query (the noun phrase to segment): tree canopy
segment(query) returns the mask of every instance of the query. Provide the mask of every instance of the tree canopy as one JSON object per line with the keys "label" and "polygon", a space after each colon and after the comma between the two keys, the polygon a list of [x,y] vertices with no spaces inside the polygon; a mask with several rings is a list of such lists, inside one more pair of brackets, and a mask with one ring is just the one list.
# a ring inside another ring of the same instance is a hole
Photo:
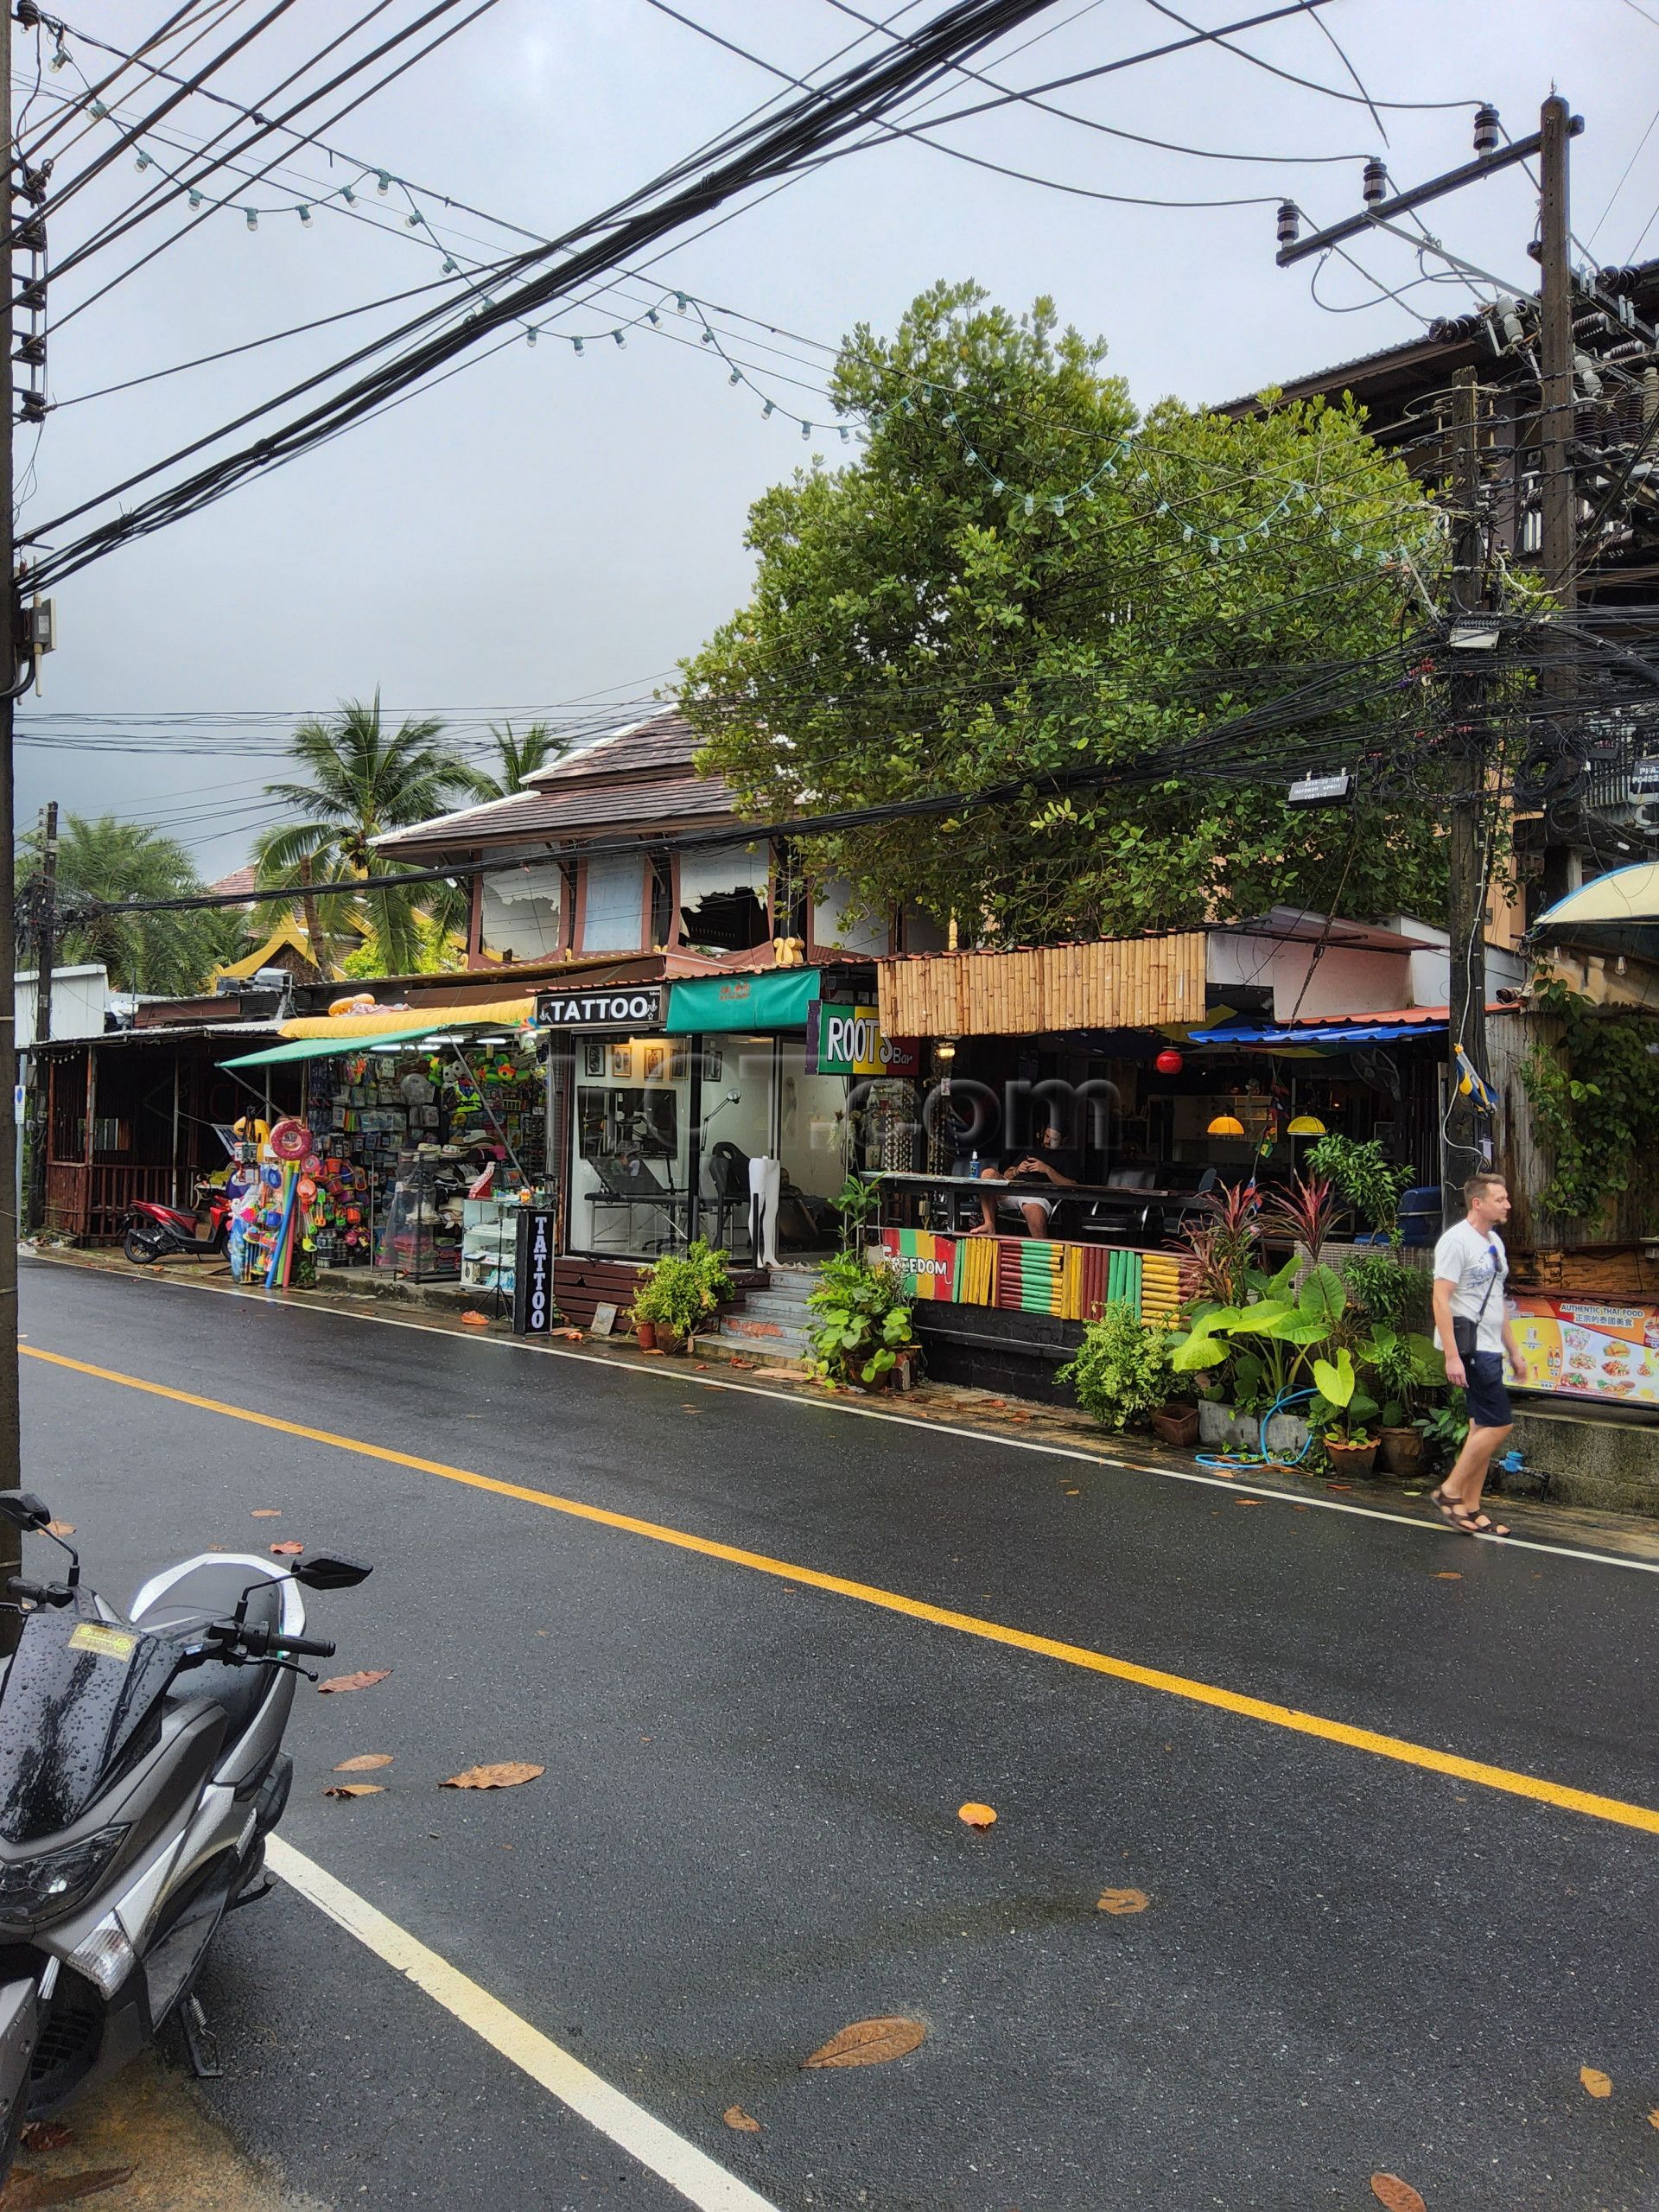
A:
{"label": "tree canopy", "polygon": [[[333,933],[322,909],[338,905],[337,897],[318,901],[307,896],[308,885],[397,872],[376,858],[373,840],[387,831],[423,821],[468,801],[475,792],[474,775],[444,740],[436,721],[404,721],[395,732],[385,729],[378,692],[371,703],[348,700],[330,720],[302,721],[293,732],[289,748],[302,780],[267,785],[266,794],[284,803],[296,817],[262,833],[254,844],[254,866],[259,887],[296,893],[319,970],[327,976],[335,965]],[[464,910],[465,900],[442,885],[428,884],[406,891],[387,887],[362,894],[361,907],[373,931],[370,971],[414,972],[434,964],[430,925],[449,926]]]}
{"label": "tree canopy", "polygon": [[1141,416],[1096,342],[1060,327],[1048,300],[1018,318],[964,283],[924,293],[887,341],[861,325],[842,345],[831,379],[836,410],[869,425],[861,456],[832,470],[817,461],[754,503],[747,537],[759,562],[753,595],[683,666],[683,711],[707,740],[700,764],[725,776],[757,819],[821,814],[1013,786],[996,804],[849,830],[819,855],[871,910],[910,900],[973,937],[1025,941],[1120,933],[1249,914],[1279,901],[1359,912],[1441,906],[1445,865],[1433,806],[1369,772],[1346,821],[1287,806],[1288,780],[1311,766],[1361,762],[1408,696],[1410,640],[1440,538],[1427,496],[1347,406],[1274,404],[1236,421],[1164,400]]}
{"label": "tree canopy", "polygon": [[[58,964],[101,961],[118,990],[188,996],[202,989],[213,966],[233,957],[240,930],[237,918],[214,911],[134,914],[93,910],[133,901],[198,895],[205,887],[186,849],[148,827],[108,816],[91,818],[67,814],[60,832],[56,894]],[[33,831],[23,842],[19,870],[20,905],[29,906],[29,889],[40,877],[40,840]],[[18,948],[19,961],[33,965],[35,947],[23,938]]]}

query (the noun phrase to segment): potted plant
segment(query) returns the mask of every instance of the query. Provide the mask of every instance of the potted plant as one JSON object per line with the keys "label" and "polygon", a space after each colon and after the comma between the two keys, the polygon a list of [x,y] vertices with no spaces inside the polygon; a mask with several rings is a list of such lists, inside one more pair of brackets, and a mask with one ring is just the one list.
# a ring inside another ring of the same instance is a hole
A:
{"label": "potted plant", "polygon": [[811,1370],[831,1387],[887,1388],[902,1357],[908,1366],[916,1351],[910,1302],[904,1282],[894,1270],[848,1251],[824,1262],[818,1283],[808,1298]]}
{"label": "potted plant", "polygon": [[1416,1417],[1427,1410],[1430,1389],[1446,1384],[1445,1361],[1428,1337],[1384,1326],[1376,1328],[1358,1353],[1362,1364],[1371,1373],[1381,1403],[1379,1416],[1380,1459],[1384,1471],[1401,1478],[1415,1478],[1423,1472],[1427,1446]]}
{"label": "potted plant", "polygon": [[1147,1420],[1165,1441],[1189,1445],[1198,1438],[1197,1406],[1182,1402],[1171,1357],[1173,1332],[1164,1327],[1143,1325],[1135,1307],[1119,1300],[1107,1305],[1099,1319],[1089,1325],[1074,1358],[1057,1371],[1056,1381],[1073,1385],[1079,1405],[1103,1424],[1118,1431]]}
{"label": "potted plant", "polygon": [[1408,1166],[1388,1162],[1379,1140],[1357,1141],[1334,1131],[1319,1139],[1307,1154],[1307,1166],[1318,1175],[1328,1179],[1355,1216],[1369,1222],[1374,1238],[1380,1236],[1392,1250],[1402,1242],[1397,1213],[1401,1197],[1411,1183],[1414,1171]]}
{"label": "potted plant", "polygon": [[[674,1352],[734,1293],[727,1265],[728,1255],[698,1238],[682,1253],[664,1253],[658,1257],[636,1294],[632,1309],[636,1332],[643,1348]],[[643,1331],[651,1331],[652,1341],[648,1344]]]}
{"label": "potted plant", "polygon": [[1337,1350],[1335,1361],[1316,1358],[1313,1363],[1316,1395],[1310,1407],[1310,1417],[1321,1429],[1321,1442],[1334,1467],[1344,1475],[1368,1475],[1376,1458],[1377,1439],[1363,1425],[1379,1411],[1376,1402],[1360,1391],[1353,1354],[1344,1346]]}
{"label": "potted plant", "polygon": [[[1201,1437],[1227,1448],[1255,1449],[1259,1441],[1271,1452],[1299,1456],[1308,1435],[1300,1414],[1270,1414],[1274,1406],[1300,1386],[1308,1362],[1338,1327],[1347,1302],[1342,1279],[1329,1267],[1306,1267],[1294,1256],[1270,1277],[1254,1268],[1247,1269],[1247,1297],[1243,1304],[1193,1307],[1191,1329],[1172,1346],[1172,1364],[1178,1373],[1193,1372],[1205,1377],[1199,1406]],[[1261,1416],[1270,1414],[1268,1437],[1260,1435]]]}
{"label": "potted plant", "polygon": [[1460,1389],[1449,1389],[1446,1400],[1412,1424],[1422,1439],[1430,1471],[1441,1471],[1457,1458],[1467,1436],[1468,1424],[1465,1395]]}

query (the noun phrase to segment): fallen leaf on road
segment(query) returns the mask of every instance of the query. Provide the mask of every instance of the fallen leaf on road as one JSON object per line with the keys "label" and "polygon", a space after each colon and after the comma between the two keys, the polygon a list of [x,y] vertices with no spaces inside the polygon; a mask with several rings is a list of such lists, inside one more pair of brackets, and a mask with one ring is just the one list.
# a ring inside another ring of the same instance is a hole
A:
{"label": "fallen leaf on road", "polygon": [[1659,2130],[1659,2108],[1656,2108],[1649,2113],[1648,2117],[1649,2125]]}
{"label": "fallen leaf on road", "polygon": [[1123,1915],[1139,1913],[1147,1909],[1150,1900],[1147,1893],[1138,1889],[1106,1889],[1098,1899],[1097,1910],[1114,1915]]}
{"label": "fallen leaf on road", "polygon": [[1332,1482],[1327,1486],[1330,1490],[1345,1491],[1351,1489],[1351,1485],[1345,1483]]}
{"label": "fallen leaf on road", "polygon": [[1305,1503],[1296,1503],[1292,1505],[1292,1510],[1307,1510],[1311,1509]]}
{"label": "fallen leaf on road", "polygon": [[16,2173],[0,2193],[0,2212],[44,2212],[44,2209],[76,2202],[111,2190],[126,2182],[137,2169],[131,2167],[83,2170],[80,2173],[49,2177],[33,2171]]}
{"label": "fallen leaf on road", "polygon": [[319,1694],[332,1694],[362,1689],[377,1684],[388,1677],[391,1669],[361,1671],[326,1680],[318,1685]]}
{"label": "fallen leaf on road", "polygon": [[326,1797],[350,1799],[372,1794],[384,1794],[384,1785],[370,1783],[341,1783],[327,1786],[322,1793]]}
{"label": "fallen leaf on road", "polygon": [[281,1509],[251,1509],[251,1517],[257,1518],[281,1517]]}
{"label": "fallen leaf on road", "polygon": [[1064,1494],[1069,1497],[1076,1497],[1081,1494],[1079,1490],[1075,1488],[1066,1488]]}
{"label": "fallen leaf on road", "polygon": [[543,1776],[546,1770],[543,1765],[520,1762],[502,1762],[476,1766],[442,1782],[439,1786],[448,1789],[484,1789],[517,1786]]}
{"label": "fallen leaf on road", "polygon": [[959,1808],[958,1819],[975,1829],[984,1830],[995,1823],[997,1815],[994,1808],[988,1805],[975,1802],[968,1802]]}
{"label": "fallen leaf on road", "polygon": [[1424,2200],[1415,2190],[1398,2177],[1390,2173],[1382,2172],[1371,2175],[1370,2183],[1373,2194],[1389,2212],[1426,2212]]}
{"label": "fallen leaf on road", "polygon": [[804,2069],[832,2069],[880,2063],[905,2056],[925,2040],[927,2030],[920,2021],[901,2016],[869,2018],[848,2025],[802,2063]]}
{"label": "fallen leaf on road", "polygon": [[490,1316],[475,1310],[468,1310],[462,1313],[460,1318],[463,1325],[476,1326],[489,1325]]}
{"label": "fallen leaf on road", "polygon": [[47,1522],[44,1532],[59,1538],[67,1538],[75,1534],[75,1525],[62,1520],[54,1519]]}
{"label": "fallen leaf on road", "polygon": [[797,1380],[800,1379],[798,1370],[780,1366],[772,1366],[755,1369],[756,1379],[768,1379]]}
{"label": "fallen leaf on road", "polygon": [[569,1341],[581,1342],[585,1340],[582,1331],[576,1329],[565,1329],[556,1332],[563,1339]]}
{"label": "fallen leaf on road", "polygon": [[302,1542],[293,1540],[283,1540],[271,1544],[270,1550],[273,1555],[287,1557],[299,1555],[305,1548]]}
{"label": "fallen leaf on road", "polygon": [[1463,1580],[1462,1572],[1447,1570],[1437,1572],[1433,1579],[1446,1580]]}
{"label": "fallen leaf on road", "polygon": [[20,2140],[24,2149],[39,2153],[63,2149],[74,2140],[73,2132],[61,2122],[52,2120],[42,2120],[26,2123],[22,2131]]}
{"label": "fallen leaf on road", "polygon": [[1613,2086],[1610,2076],[1600,2069],[1586,2066],[1580,2069],[1580,2079],[1586,2093],[1595,2099],[1605,2099],[1611,2096]]}
{"label": "fallen leaf on road", "polygon": [[740,2106],[735,2104],[726,2109],[721,2117],[726,2126],[735,2132],[755,2133],[760,2132],[762,2125]]}
{"label": "fallen leaf on road", "polygon": [[1259,1505],[1262,1501],[1250,1497],[1241,1497],[1235,1500],[1236,1506],[1242,1507],[1254,1507]]}
{"label": "fallen leaf on road", "polygon": [[393,1755],[373,1753],[355,1756],[338,1764],[333,1771],[341,1773],[361,1772],[382,1768],[393,1763]]}
{"label": "fallen leaf on road", "polygon": [[702,1360],[693,1363],[695,1371],[706,1371],[709,1363]]}
{"label": "fallen leaf on road", "polygon": [[641,1356],[648,1357],[658,1357],[665,1356],[663,1352],[654,1347],[647,1347],[641,1350]]}

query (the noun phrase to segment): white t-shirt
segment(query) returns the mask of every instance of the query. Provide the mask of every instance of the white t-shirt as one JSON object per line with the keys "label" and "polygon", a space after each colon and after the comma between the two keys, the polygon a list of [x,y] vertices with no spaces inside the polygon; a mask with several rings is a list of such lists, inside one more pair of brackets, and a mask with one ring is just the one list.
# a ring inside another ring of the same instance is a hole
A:
{"label": "white t-shirt", "polygon": [[[1502,1241],[1494,1230],[1484,1235],[1465,1220],[1444,1233],[1435,1247],[1433,1278],[1453,1284],[1450,1302],[1453,1316],[1478,1320],[1476,1350],[1502,1354],[1507,1260]],[[1443,1352],[1453,1348],[1442,1343],[1437,1327],[1434,1342]]]}

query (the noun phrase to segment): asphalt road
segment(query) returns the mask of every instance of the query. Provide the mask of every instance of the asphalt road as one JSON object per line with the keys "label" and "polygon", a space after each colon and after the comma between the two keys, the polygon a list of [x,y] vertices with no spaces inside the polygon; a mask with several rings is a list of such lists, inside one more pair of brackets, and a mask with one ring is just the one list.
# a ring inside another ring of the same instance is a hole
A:
{"label": "asphalt road", "polygon": [[[1659,2197],[1659,1834],[1230,1709],[535,1503],[25,1359],[25,1478],[78,1528],[90,1578],[121,1602],[156,1565],[208,1545],[257,1549],[281,1535],[375,1560],[363,1590],[307,1603],[344,1668],[391,1669],[376,1688],[296,1700],[289,1842],[774,2205],[914,2212],[1240,2212],[1374,2207],[1373,2173],[1398,2173],[1438,2212],[1651,2212]],[[1659,1807],[1654,1574],[1209,1488],[726,1389],[677,1362],[636,1371],[167,1284],[26,1266],[21,1315],[28,1345],[1202,1683],[1642,1807]],[[685,2201],[289,1889],[226,1924],[207,1989],[226,2072],[205,2094],[238,2147],[318,2204],[504,2209],[683,2206]],[[847,2023],[880,2014],[920,2019],[925,2044],[880,2067],[803,2071],[800,2061]],[[458,1769],[505,1758],[544,1764],[540,1781],[484,1796],[438,1789]],[[379,1796],[326,1801],[333,1766],[364,1751],[394,1754]],[[1143,1912],[1099,1911],[1106,1888],[1144,1891]],[[958,1821],[966,1799],[996,1808],[988,1833]],[[721,2121],[736,2104],[762,2124],[740,2134]],[[1611,2076],[1611,2096],[1586,2094],[1581,2067]]]}

